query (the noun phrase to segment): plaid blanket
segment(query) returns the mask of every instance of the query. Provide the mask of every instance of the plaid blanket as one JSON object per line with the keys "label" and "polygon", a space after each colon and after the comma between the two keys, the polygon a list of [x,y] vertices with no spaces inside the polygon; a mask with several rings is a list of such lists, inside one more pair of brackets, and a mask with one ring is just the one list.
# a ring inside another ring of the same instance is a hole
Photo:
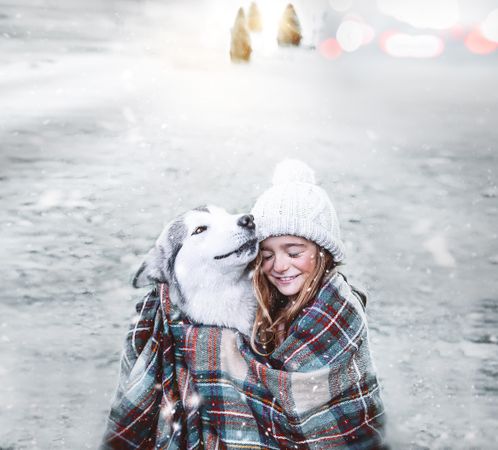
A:
{"label": "plaid blanket", "polygon": [[137,316],[128,333],[122,358],[119,384],[109,417],[101,449],[327,449],[331,448],[374,449],[383,447],[384,412],[377,381],[370,355],[366,321],[362,305],[341,274],[336,273],[323,286],[317,296],[294,321],[285,340],[270,357],[261,357],[253,352],[246,337],[231,329],[190,324],[170,303],[166,285],[161,285],[137,304]]}

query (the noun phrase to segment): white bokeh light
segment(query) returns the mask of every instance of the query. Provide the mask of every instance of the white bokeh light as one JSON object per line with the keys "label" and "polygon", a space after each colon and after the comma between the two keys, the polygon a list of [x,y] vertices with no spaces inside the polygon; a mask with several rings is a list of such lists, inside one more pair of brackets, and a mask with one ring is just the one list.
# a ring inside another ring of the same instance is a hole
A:
{"label": "white bokeh light", "polygon": [[363,45],[366,45],[370,43],[374,40],[376,34],[375,29],[371,26],[365,23],[362,23],[363,31]]}
{"label": "white bokeh light", "polygon": [[441,38],[438,36],[426,34],[422,35],[410,35],[402,33],[395,33],[386,38],[382,46],[384,51],[391,56],[395,57],[414,58],[431,58],[439,56],[442,52],[444,48],[444,44]]}
{"label": "white bokeh light", "polygon": [[486,18],[483,22],[481,26],[481,30],[484,37],[489,40],[498,43],[498,8],[492,11],[488,14]]}
{"label": "white bokeh light", "polygon": [[363,44],[364,40],[364,32],[362,23],[358,22],[357,20],[353,20],[349,19],[342,22],[338,28],[336,35],[338,41],[340,45],[343,50],[348,52],[352,52],[356,50]]}

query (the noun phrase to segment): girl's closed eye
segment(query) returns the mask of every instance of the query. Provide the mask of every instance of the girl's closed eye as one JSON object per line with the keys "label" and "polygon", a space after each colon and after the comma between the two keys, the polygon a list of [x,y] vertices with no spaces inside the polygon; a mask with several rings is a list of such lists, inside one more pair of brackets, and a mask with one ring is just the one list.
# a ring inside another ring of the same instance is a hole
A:
{"label": "girl's closed eye", "polygon": [[301,255],[302,255],[303,252],[300,252],[296,253],[289,253],[289,257],[293,258],[297,258]]}
{"label": "girl's closed eye", "polygon": [[273,256],[273,254],[263,254],[262,257],[262,259],[266,261],[272,258]]}

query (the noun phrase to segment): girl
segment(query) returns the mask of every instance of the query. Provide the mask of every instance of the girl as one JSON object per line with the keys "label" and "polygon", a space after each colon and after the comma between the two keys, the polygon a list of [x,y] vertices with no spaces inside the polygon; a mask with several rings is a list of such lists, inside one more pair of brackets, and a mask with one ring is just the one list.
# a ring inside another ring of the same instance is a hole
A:
{"label": "girl", "polygon": [[[308,414],[328,409],[330,424],[319,424],[325,430],[338,426],[338,431],[330,433],[328,441],[323,431],[323,449],[330,445],[348,448],[381,448],[383,444],[383,407],[369,349],[366,319],[364,313],[366,298],[364,294],[351,287],[337,268],[344,261],[344,246],[340,238],[339,224],[335,210],[325,191],[316,185],[313,172],[303,162],[287,160],[277,166],[273,180],[274,185],[259,197],[252,209],[260,242],[260,251],[255,263],[253,283],[258,305],[258,309],[251,339],[251,348],[257,353],[268,357],[272,367],[287,368],[293,372],[308,373],[311,380],[317,380],[313,372],[327,367],[327,376],[321,378],[322,385],[311,386],[306,396],[297,401]],[[318,402],[311,399],[314,391],[326,393]]]}

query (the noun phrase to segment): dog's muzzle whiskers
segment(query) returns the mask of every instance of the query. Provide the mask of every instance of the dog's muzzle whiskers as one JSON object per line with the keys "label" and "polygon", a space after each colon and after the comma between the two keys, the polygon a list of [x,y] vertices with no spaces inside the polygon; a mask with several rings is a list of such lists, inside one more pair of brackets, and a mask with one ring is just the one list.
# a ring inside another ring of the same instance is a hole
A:
{"label": "dog's muzzle whiskers", "polygon": [[243,244],[242,246],[235,250],[226,254],[218,256],[215,256],[214,259],[218,260],[226,258],[232,255],[233,254],[237,254],[238,256],[247,250],[255,249],[257,244],[257,239],[251,239]]}

